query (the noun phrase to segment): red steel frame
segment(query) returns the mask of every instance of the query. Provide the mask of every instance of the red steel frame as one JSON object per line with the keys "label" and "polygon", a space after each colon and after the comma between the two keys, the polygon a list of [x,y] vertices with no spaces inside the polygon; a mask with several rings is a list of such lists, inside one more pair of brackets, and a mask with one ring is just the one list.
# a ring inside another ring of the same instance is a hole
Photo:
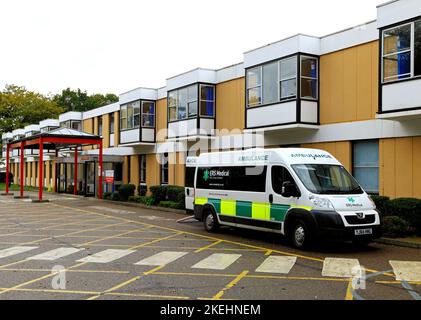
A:
{"label": "red steel frame", "polygon": [[[85,138],[87,139],[70,137],[43,137],[37,138],[30,140],[7,144],[6,165],[6,194],[9,194],[9,173],[10,151],[14,149],[20,148],[20,197],[24,197],[24,152],[25,146],[35,145],[39,145],[39,181],[38,185],[39,189],[38,200],[42,202],[43,194],[43,166],[44,168],[43,159],[43,143],[56,143],[72,145],[76,145],[74,157],[74,194],[77,195],[78,153],[78,145],[99,145],[99,161],[98,170],[99,174],[98,178],[99,182],[98,191],[98,198],[103,199],[102,181],[103,182],[102,172],[103,164],[103,149],[102,138]],[[57,177],[54,178],[54,191],[57,191],[56,181]],[[54,161],[54,169],[56,169],[56,161]],[[58,154],[56,149],[56,158]]]}

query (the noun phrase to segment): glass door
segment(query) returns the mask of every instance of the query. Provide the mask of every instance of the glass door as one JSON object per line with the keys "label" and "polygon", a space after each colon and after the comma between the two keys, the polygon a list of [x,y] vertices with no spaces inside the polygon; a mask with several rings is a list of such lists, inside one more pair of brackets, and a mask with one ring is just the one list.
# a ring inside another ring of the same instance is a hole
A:
{"label": "glass door", "polygon": [[96,183],[95,162],[93,161],[88,161],[90,162],[85,162],[84,167],[84,192],[85,196],[95,196]]}

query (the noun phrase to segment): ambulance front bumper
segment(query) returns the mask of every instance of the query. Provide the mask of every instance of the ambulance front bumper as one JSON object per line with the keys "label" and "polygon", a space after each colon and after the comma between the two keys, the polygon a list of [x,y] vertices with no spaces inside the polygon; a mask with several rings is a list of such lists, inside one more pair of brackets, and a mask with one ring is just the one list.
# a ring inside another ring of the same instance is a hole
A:
{"label": "ambulance front bumper", "polygon": [[315,232],[316,236],[319,238],[328,240],[349,241],[366,238],[371,238],[373,239],[381,237],[381,227],[377,218],[374,223],[366,223],[363,219],[360,224],[353,226],[345,226],[342,216],[339,213],[335,212],[311,211],[317,226]]}

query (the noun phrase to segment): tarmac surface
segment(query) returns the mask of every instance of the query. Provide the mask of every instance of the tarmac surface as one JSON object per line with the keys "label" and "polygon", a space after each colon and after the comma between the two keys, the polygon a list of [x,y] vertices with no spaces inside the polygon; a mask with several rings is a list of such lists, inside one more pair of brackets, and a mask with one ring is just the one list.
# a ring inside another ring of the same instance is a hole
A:
{"label": "tarmac surface", "polygon": [[[91,300],[112,299],[174,299],[255,300],[267,299],[286,300],[362,300],[366,299],[421,300],[421,250],[378,244],[361,249],[348,243],[324,243],[309,251],[294,250],[280,235],[229,228],[224,228],[217,234],[207,233],[200,222],[177,223],[184,215],[173,213],[126,206],[94,199],[47,194],[50,203],[32,203],[30,199],[15,199],[10,196],[0,196],[0,299],[87,299]],[[35,198],[36,193],[27,193]]]}

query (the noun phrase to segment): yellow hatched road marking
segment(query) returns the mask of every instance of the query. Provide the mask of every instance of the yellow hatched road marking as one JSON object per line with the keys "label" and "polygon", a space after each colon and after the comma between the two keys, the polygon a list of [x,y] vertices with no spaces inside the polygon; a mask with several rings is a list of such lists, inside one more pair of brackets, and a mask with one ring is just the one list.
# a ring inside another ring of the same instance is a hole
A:
{"label": "yellow hatched road marking", "polygon": [[200,248],[195,251],[195,253],[198,253],[208,249],[212,247],[221,243],[222,241],[223,240],[219,240],[210,244]]}
{"label": "yellow hatched road marking", "polygon": [[[100,215],[106,217],[124,221],[141,225],[145,225],[152,226],[159,229],[163,230],[167,230],[175,232],[179,232],[179,230],[167,227],[158,226],[137,221],[121,217],[110,216],[100,213],[66,206],[57,204],[54,204],[55,206],[92,214],[96,215]],[[184,234],[186,234],[214,240],[215,241],[221,240],[222,242],[237,245],[244,247],[256,249],[259,251],[265,251],[269,249],[262,247],[224,239],[220,239],[215,237],[198,234],[193,232],[183,231]],[[294,253],[287,252],[279,250],[271,250],[275,253],[291,256],[308,260],[315,261],[323,263],[324,259],[307,256]],[[374,273],[379,272],[378,270],[365,268],[367,269],[364,269],[368,272]],[[394,277],[394,275],[390,273],[386,273],[383,275]]]}
{"label": "yellow hatched road marking", "polygon": [[249,272],[250,271],[246,270],[241,273],[232,281],[224,288],[220,291],[211,299],[216,300],[217,300],[221,298],[225,293],[227,291],[233,287],[241,281]]}
{"label": "yellow hatched road marking", "polygon": [[103,294],[112,292],[125,286],[140,279],[141,276],[137,276],[135,277],[130,279],[115,286],[107,290],[102,293],[99,293],[98,295],[90,297],[86,300],[94,300],[101,296]]}
{"label": "yellow hatched road marking", "polygon": [[345,300],[353,300],[353,292],[352,283],[352,279],[350,279],[348,284],[346,293]]}

